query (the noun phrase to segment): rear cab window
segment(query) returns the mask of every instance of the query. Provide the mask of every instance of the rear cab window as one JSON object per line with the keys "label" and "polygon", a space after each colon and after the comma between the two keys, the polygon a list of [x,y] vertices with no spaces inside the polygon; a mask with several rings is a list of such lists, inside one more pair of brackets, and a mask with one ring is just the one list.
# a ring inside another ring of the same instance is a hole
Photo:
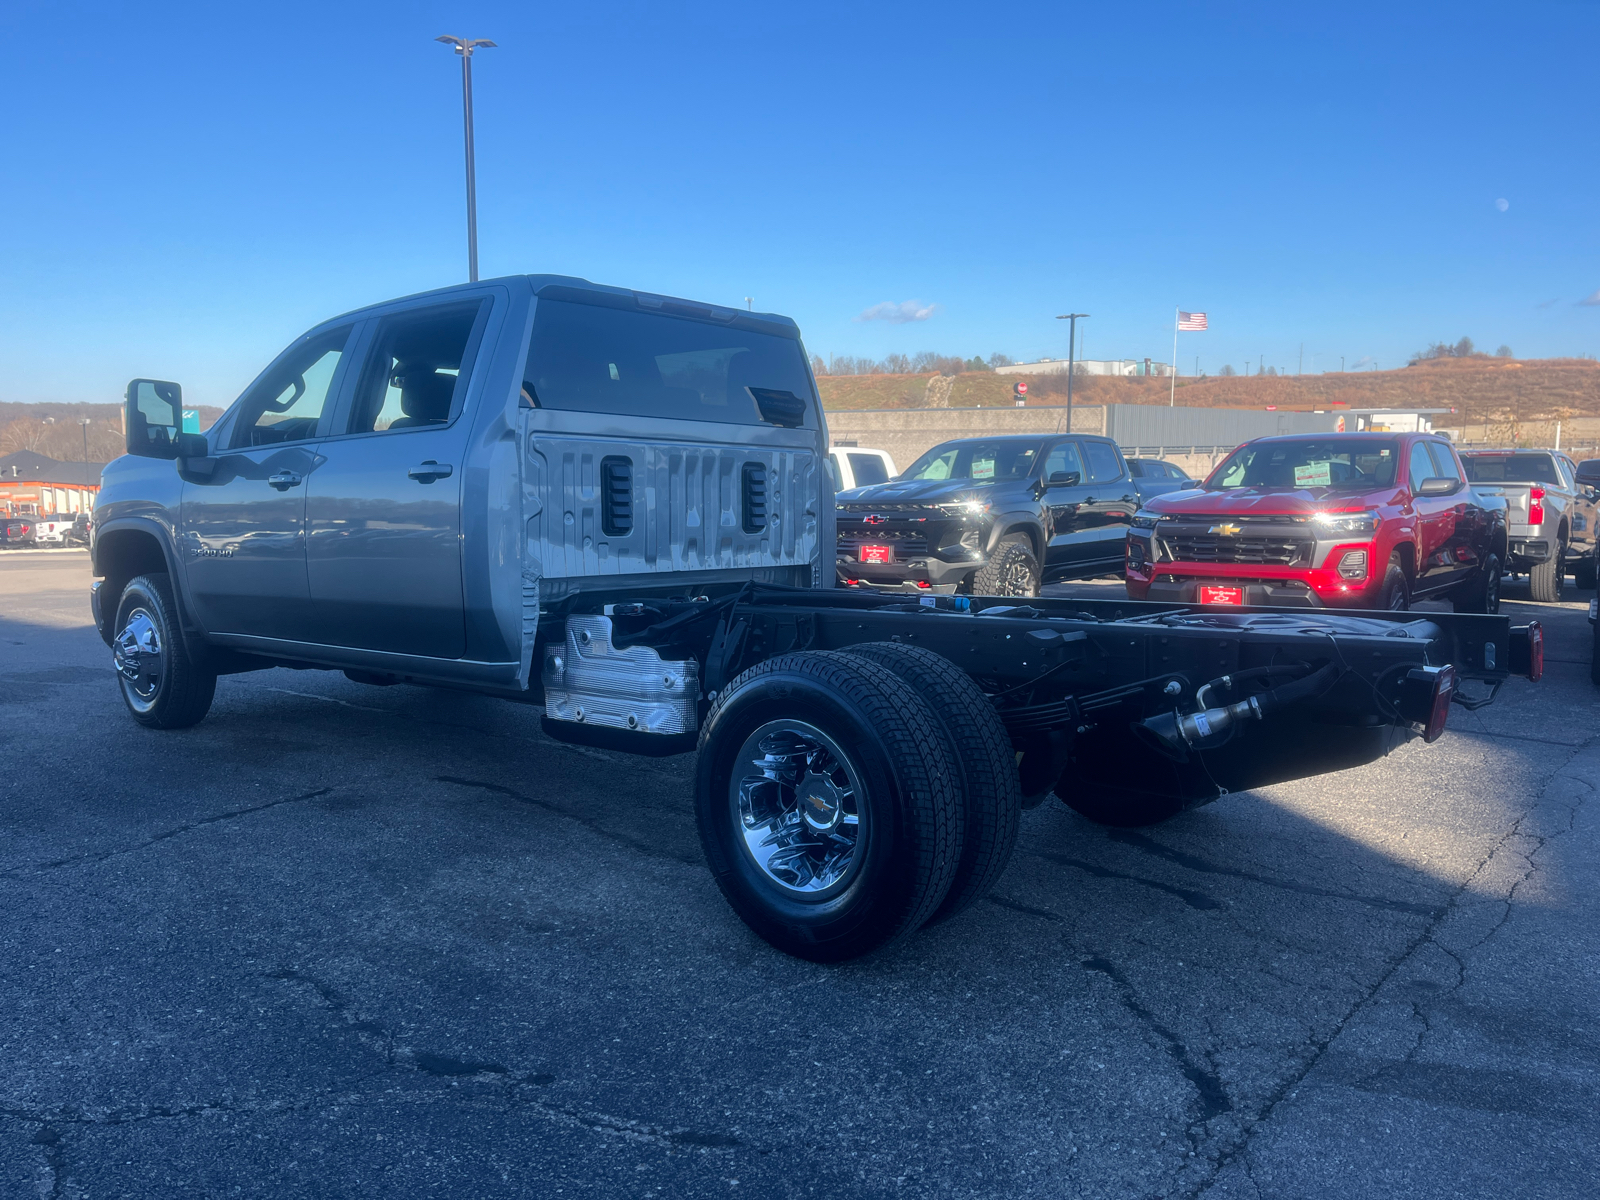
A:
{"label": "rear cab window", "polygon": [[717,321],[589,302],[576,292],[556,298],[540,294],[524,373],[523,401],[534,408],[742,424],[818,429],[817,403],[799,339],[776,332],[760,332],[749,323]]}
{"label": "rear cab window", "polygon": [[1549,453],[1474,454],[1465,455],[1463,459],[1468,479],[1475,483],[1534,483],[1560,485],[1560,480],[1552,457]]}
{"label": "rear cab window", "polygon": [[856,453],[849,453],[847,457],[856,487],[888,482],[889,477],[888,472],[882,459],[875,455]]}

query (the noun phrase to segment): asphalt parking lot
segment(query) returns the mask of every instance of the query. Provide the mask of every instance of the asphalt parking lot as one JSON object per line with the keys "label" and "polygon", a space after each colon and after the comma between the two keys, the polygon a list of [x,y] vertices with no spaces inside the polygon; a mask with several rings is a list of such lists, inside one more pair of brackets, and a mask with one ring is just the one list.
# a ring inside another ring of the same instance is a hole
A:
{"label": "asphalt parking lot", "polygon": [[1541,685],[1512,680],[1488,710],[1454,710],[1446,736],[1354,772],[1233,796],[1142,834],[1100,830],[1053,800],[1025,815],[1020,850],[990,902],[875,959],[827,968],[782,957],[751,936],[725,906],[701,863],[690,801],[692,757],[651,761],[562,746],[539,734],[536,710],[434,689],[364,687],[330,674],[277,670],[223,679],[210,718],[183,733],[147,732],[127,718],[87,611],[87,555],[18,552],[0,560],[0,1197],[1445,1196],[1591,1197],[1600,1174],[1600,745],[1600,690],[1588,681],[1587,592],[1537,607],[1509,584],[1507,611],[1547,622],[1550,666]]}

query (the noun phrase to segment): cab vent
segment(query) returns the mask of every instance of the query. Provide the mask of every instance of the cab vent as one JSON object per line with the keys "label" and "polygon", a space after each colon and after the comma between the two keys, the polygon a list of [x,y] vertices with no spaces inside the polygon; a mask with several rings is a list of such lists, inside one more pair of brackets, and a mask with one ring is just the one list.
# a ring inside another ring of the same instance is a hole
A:
{"label": "cab vent", "polygon": [[602,459],[600,466],[601,486],[602,530],[608,536],[620,536],[630,533],[633,527],[632,460],[623,456],[609,456]]}
{"label": "cab vent", "polygon": [[765,464],[757,462],[746,462],[742,468],[743,528],[746,533],[755,533],[764,530],[768,523],[768,472]]}

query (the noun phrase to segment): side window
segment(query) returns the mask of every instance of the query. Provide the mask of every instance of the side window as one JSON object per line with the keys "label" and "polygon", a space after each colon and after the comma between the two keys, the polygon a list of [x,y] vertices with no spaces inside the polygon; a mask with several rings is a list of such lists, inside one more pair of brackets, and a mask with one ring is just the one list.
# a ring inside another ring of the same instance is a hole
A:
{"label": "side window", "polygon": [[1076,443],[1067,442],[1053,448],[1046,461],[1044,480],[1047,484],[1060,473],[1075,473],[1078,477],[1081,484],[1086,478]]}
{"label": "side window", "polygon": [[1430,443],[1429,447],[1435,466],[1435,476],[1461,481],[1461,475],[1456,463],[1454,454],[1450,448],[1441,443]]}
{"label": "side window", "polygon": [[1107,443],[1096,441],[1087,441],[1082,445],[1089,468],[1089,481],[1096,483],[1108,482],[1121,478],[1123,474],[1122,464],[1114,447]]}
{"label": "side window", "polygon": [[472,363],[464,361],[473,347],[475,326],[487,302],[475,301],[390,315],[381,319],[358,384],[347,433],[387,432],[448,424],[458,413],[465,394]]}
{"label": "side window", "polygon": [[1413,493],[1417,492],[1425,479],[1433,477],[1435,469],[1425,443],[1417,442],[1412,445],[1409,460],[1409,481],[1410,489]]}
{"label": "side window", "polygon": [[847,456],[856,487],[888,482],[888,474],[882,459],[875,455],[850,453]]}
{"label": "side window", "polygon": [[353,327],[345,327],[316,337],[297,349],[253,388],[242,403],[230,446],[237,449],[307,440],[317,436],[318,425],[329,402],[332,385]]}

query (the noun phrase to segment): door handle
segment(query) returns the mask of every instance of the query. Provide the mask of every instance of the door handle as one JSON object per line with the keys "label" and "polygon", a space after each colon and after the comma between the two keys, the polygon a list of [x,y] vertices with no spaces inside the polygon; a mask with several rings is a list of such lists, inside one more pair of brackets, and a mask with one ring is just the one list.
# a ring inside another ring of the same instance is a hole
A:
{"label": "door handle", "polygon": [[302,482],[302,476],[289,471],[282,471],[268,477],[267,483],[276,490],[283,491],[298,485]]}
{"label": "door handle", "polygon": [[453,466],[449,464],[440,464],[433,460],[428,460],[423,463],[408,470],[409,477],[422,483],[431,483],[440,478],[449,477],[453,472]]}

